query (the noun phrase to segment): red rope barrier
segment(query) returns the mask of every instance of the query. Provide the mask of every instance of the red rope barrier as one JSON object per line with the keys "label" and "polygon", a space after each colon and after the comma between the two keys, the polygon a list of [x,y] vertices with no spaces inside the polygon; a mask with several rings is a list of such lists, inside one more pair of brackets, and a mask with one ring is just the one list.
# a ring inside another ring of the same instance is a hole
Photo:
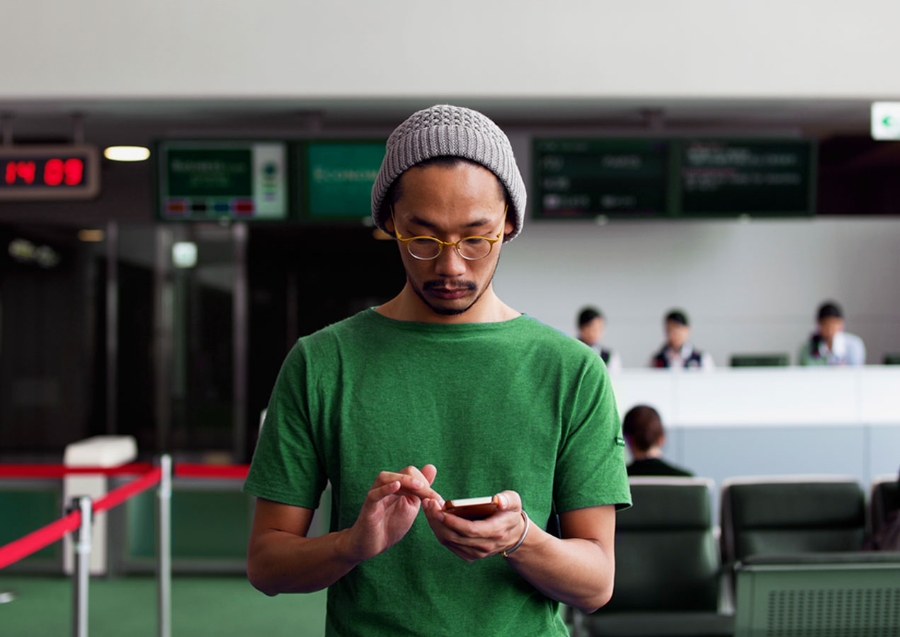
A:
{"label": "red rope barrier", "polygon": [[116,467],[71,467],[63,465],[37,464],[0,464],[0,478],[62,478],[68,475],[87,474],[100,474],[109,476],[142,474],[153,469],[154,465],[149,462],[124,464]]}
{"label": "red rope barrier", "polygon": [[61,539],[67,534],[78,528],[81,523],[81,512],[77,510],[62,518],[0,548],[0,569],[18,561]]}
{"label": "red rope barrier", "polygon": [[[125,464],[117,467],[71,467],[63,465],[37,464],[0,464],[0,478],[62,478],[68,475],[95,474],[110,476],[131,475],[143,474],[153,470],[154,465],[146,462]],[[186,463],[174,463],[174,472],[175,477],[196,478],[245,479],[249,470],[249,465],[217,465]]]}
{"label": "red rope barrier", "polygon": [[162,474],[161,468],[157,467],[146,474],[135,480],[119,487],[111,491],[101,498],[93,502],[93,511],[97,513],[105,511],[119,505],[129,498],[134,496],[146,490],[160,482]]}
{"label": "red rope barrier", "polygon": [[[20,560],[59,540],[79,527],[81,523],[81,512],[76,510],[60,519],[0,548],[0,569]],[[93,512],[98,513],[108,510],[123,503],[127,499],[144,491],[160,482],[163,469],[147,464],[151,469],[140,477],[111,491],[101,498],[92,503]]]}
{"label": "red rope barrier", "polygon": [[249,469],[249,465],[216,465],[181,463],[175,463],[173,471],[175,477],[197,478],[246,479]]}
{"label": "red rope barrier", "polygon": [[[62,465],[52,465],[0,464],[0,478],[59,478],[74,474],[101,474],[111,476],[141,474],[138,478],[111,491],[91,504],[95,514],[118,506],[130,498],[152,487],[161,481],[162,469],[149,463],[131,463],[117,467],[69,467]],[[61,539],[78,528],[81,523],[81,512],[76,510],[60,519],[0,548],[0,569],[18,561]],[[249,465],[214,465],[179,463],[174,465],[174,476],[188,478],[245,479],[249,470]]]}

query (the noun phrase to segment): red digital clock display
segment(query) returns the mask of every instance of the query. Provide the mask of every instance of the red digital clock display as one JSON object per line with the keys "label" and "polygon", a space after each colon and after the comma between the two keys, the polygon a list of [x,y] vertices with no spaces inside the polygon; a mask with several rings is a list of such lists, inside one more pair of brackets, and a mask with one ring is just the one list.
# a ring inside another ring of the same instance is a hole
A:
{"label": "red digital clock display", "polygon": [[85,146],[51,147],[0,146],[0,200],[85,199],[95,197],[99,191],[98,154],[96,148]]}
{"label": "red digital clock display", "polygon": [[31,186],[37,184],[51,187],[60,186],[78,186],[84,183],[84,173],[85,159],[78,157],[69,157],[65,158],[54,157],[38,159],[18,160],[7,160],[3,170],[5,186]]}

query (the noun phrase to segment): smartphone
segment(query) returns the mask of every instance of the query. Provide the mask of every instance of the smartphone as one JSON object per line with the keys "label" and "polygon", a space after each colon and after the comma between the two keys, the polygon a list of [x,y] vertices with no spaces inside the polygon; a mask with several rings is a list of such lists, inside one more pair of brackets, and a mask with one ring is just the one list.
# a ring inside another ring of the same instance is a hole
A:
{"label": "smartphone", "polygon": [[450,500],[446,502],[443,510],[448,513],[470,520],[478,520],[486,518],[492,515],[498,511],[498,506],[495,497],[491,496]]}

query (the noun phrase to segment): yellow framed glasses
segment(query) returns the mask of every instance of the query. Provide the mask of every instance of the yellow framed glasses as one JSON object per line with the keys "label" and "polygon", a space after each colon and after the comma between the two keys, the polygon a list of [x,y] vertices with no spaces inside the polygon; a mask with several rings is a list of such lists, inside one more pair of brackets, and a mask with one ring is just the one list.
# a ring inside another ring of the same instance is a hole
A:
{"label": "yellow framed glasses", "polygon": [[[495,243],[501,240],[503,235],[503,227],[495,238],[479,236],[469,236],[454,242],[446,242],[432,236],[417,236],[405,238],[401,236],[394,219],[394,211],[391,205],[391,217],[394,224],[395,238],[406,246],[407,250],[411,256],[419,260],[434,260],[442,253],[444,248],[452,246],[463,259],[472,261],[483,259],[490,254]],[[504,219],[505,219],[508,206],[504,210]]]}

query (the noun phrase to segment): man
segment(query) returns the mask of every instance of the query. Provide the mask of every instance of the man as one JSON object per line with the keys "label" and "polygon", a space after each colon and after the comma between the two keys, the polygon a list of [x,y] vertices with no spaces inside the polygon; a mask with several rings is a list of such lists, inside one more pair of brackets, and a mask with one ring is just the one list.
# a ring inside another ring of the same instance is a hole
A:
{"label": "man", "polygon": [[830,301],[822,304],[819,308],[817,314],[817,320],[818,328],[801,348],[799,355],[800,364],[805,366],[828,365],[865,365],[866,351],[862,339],[855,335],[844,332],[844,321],[842,309],[835,303]]}
{"label": "man", "polygon": [[615,352],[600,345],[605,331],[605,317],[599,309],[590,306],[582,309],[578,316],[578,339],[596,351],[604,362],[611,373],[616,373],[622,369],[621,357]]}
{"label": "man", "polygon": [[695,349],[689,341],[690,335],[690,328],[687,316],[683,310],[671,310],[665,317],[664,322],[666,338],[666,342],[660,351],[655,354],[651,360],[650,366],[657,368],[686,369],[695,369],[710,370],[714,369],[714,363],[712,357],[707,353]]}
{"label": "man", "polygon": [[[614,397],[600,358],[569,337],[514,310],[498,298],[491,284],[503,244],[522,231],[526,193],[507,136],[489,118],[472,110],[443,105],[416,112],[391,134],[371,198],[375,225],[395,238],[406,273],[406,284],[392,300],[300,339],[287,357],[276,383],[244,490],[258,497],[248,550],[248,578],[266,594],[328,590],[327,635],[566,635],[558,602],[591,612],[609,601],[613,586],[615,509],[631,504]],[[499,510],[483,520],[470,520],[444,511],[445,500],[492,495]],[[305,537],[326,482],[333,486],[331,532],[321,537]],[[560,538],[542,530],[556,512],[559,516]]]}
{"label": "man", "polygon": [[692,477],[693,473],[669,463],[662,459],[662,449],[665,443],[665,433],[659,413],[652,407],[645,405],[637,405],[628,411],[625,416],[622,429],[623,435],[629,447],[633,460],[627,467],[628,476],[661,476]]}

